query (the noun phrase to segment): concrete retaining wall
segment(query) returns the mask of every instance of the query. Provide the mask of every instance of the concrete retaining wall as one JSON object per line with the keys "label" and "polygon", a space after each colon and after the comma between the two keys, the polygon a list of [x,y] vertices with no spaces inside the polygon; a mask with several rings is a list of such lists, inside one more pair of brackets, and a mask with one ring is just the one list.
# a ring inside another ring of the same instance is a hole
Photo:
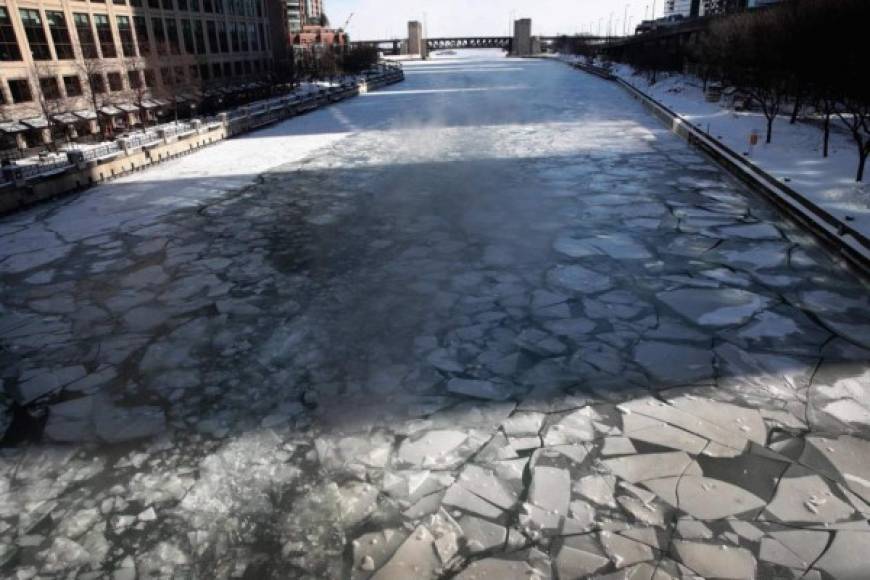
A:
{"label": "concrete retaining wall", "polygon": [[141,148],[123,149],[114,155],[92,161],[80,163],[52,175],[23,180],[8,187],[0,189],[0,215],[11,213],[43,201],[85,189],[92,186],[192,152],[234,136],[261,128],[330,104],[404,80],[404,73],[399,69],[354,85],[339,87],[302,99],[289,99],[280,106],[255,104],[241,115],[235,114],[232,119],[222,113],[219,122],[205,125],[186,135],[168,137]]}

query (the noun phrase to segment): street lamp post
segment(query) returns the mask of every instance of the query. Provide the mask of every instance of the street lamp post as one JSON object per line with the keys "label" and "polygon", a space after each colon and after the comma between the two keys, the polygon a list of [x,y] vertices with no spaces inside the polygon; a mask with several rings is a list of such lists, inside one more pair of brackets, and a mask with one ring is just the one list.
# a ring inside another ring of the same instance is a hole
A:
{"label": "street lamp post", "polygon": [[623,23],[623,36],[627,36],[628,24],[628,12],[629,6],[627,3],[625,6],[625,13]]}

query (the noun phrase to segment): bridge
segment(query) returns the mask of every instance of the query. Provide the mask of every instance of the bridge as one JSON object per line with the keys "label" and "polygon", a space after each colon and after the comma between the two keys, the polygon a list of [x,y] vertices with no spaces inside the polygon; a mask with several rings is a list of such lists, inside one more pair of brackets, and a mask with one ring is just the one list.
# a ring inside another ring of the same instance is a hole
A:
{"label": "bridge", "polygon": [[[510,37],[491,37],[481,36],[479,37],[459,37],[429,38],[425,39],[427,50],[432,51],[454,49],[501,49],[510,51],[514,40]],[[405,39],[382,39],[378,40],[366,40],[354,41],[350,42],[351,47],[364,46],[373,46],[393,54],[399,54]]]}
{"label": "bridge", "polygon": [[[450,37],[425,39],[427,47],[429,51],[456,49],[500,49],[511,51],[513,46],[513,38],[509,37]],[[358,47],[375,47],[389,54],[397,55],[401,53],[402,46],[406,39],[377,39],[375,40],[361,40],[349,42],[351,48]],[[543,47],[547,48],[555,41],[557,37],[538,37]]]}
{"label": "bridge", "polygon": [[511,51],[513,39],[509,37],[461,37],[459,38],[426,38],[427,47],[430,51],[452,49],[501,49]]}
{"label": "bridge", "polygon": [[415,21],[409,22],[408,38],[401,38],[366,40],[359,40],[350,42],[351,48],[360,47],[374,47],[387,53],[398,55],[403,53],[410,54],[422,54],[425,59],[425,53],[439,50],[462,49],[501,49],[520,56],[528,56],[532,51],[532,38],[536,41],[539,48],[543,50],[549,48],[556,39],[555,37],[531,37],[531,19],[516,20],[514,36],[488,36],[442,37],[424,38],[422,23]]}

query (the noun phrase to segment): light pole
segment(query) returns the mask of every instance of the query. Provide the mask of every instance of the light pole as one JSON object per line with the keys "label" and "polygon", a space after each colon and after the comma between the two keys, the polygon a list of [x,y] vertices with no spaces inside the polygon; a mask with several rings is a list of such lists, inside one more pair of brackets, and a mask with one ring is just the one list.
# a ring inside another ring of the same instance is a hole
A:
{"label": "light pole", "polygon": [[627,36],[628,24],[628,12],[629,6],[627,3],[625,6],[625,13],[623,23],[623,36]]}

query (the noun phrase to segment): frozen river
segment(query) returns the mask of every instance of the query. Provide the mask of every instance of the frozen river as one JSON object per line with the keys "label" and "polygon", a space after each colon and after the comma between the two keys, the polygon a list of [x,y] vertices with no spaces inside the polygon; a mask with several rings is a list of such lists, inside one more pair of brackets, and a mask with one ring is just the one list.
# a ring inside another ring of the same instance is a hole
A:
{"label": "frozen river", "polygon": [[595,575],[614,579],[721,578],[860,579],[870,566],[870,301],[867,288],[765,204],[671,134],[616,86],[548,60],[511,60],[483,50],[406,65],[405,82],[0,221],[0,426],[7,431],[0,454],[0,576],[7,578],[158,579],[565,580]]}

